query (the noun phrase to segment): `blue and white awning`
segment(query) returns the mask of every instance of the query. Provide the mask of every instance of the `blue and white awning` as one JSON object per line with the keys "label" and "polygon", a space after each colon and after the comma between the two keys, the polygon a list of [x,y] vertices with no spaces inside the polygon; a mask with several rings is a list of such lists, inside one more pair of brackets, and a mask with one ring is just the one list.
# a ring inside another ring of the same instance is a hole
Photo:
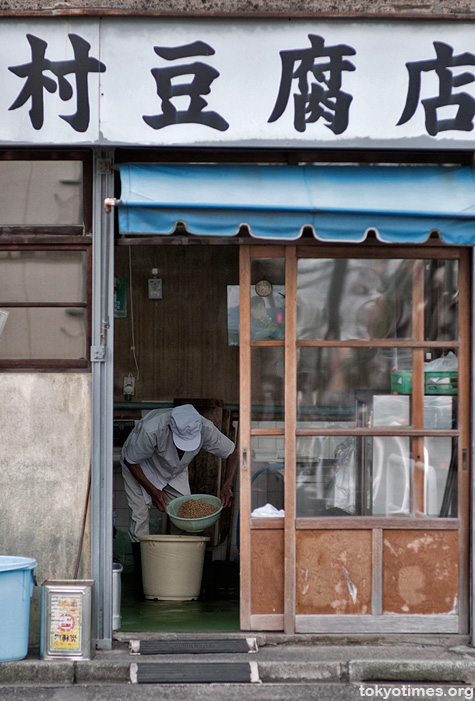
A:
{"label": "blue and white awning", "polygon": [[310,227],[318,241],[361,243],[369,231],[375,231],[379,239],[388,243],[423,243],[435,229],[446,243],[462,245],[475,244],[475,169],[470,167],[386,166],[332,166],[186,165],[120,164],[121,194],[119,213],[119,233],[129,235],[171,235],[180,221],[189,232],[200,236],[229,237],[237,235],[241,226],[247,226],[251,235],[258,238],[277,241],[298,239],[306,227]]}

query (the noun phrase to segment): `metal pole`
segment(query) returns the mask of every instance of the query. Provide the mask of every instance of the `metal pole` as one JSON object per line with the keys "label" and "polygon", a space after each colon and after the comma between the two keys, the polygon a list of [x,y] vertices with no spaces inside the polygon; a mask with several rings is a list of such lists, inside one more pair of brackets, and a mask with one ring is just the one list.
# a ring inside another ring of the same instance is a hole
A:
{"label": "metal pole", "polygon": [[104,210],[104,200],[113,193],[114,182],[113,173],[113,151],[94,151],[93,176],[93,273],[92,344],[91,354],[92,366],[92,443],[91,466],[91,547],[92,577],[94,581],[94,619],[96,646],[101,649],[112,648],[113,536],[112,497],[113,493],[113,270],[113,217]]}

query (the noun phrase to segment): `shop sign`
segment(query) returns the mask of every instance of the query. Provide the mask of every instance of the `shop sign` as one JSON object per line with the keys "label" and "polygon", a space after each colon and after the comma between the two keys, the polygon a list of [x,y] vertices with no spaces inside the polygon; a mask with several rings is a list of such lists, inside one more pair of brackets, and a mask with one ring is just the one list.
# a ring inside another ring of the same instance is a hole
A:
{"label": "shop sign", "polygon": [[238,20],[131,18],[5,19],[0,24],[0,144],[55,144],[187,146],[223,146],[316,148],[473,148],[475,119],[475,53],[472,24],[461,22],[302,20]]}

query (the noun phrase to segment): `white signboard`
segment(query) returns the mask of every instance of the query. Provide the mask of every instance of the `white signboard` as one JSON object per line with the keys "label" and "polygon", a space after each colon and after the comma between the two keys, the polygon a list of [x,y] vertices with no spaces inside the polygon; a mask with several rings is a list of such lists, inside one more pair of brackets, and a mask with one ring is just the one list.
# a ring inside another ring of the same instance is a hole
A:
{"label": "white signboard", "polygon": [[4,145],[114,145],[376,148],[475,148],[475,25],[461,22],[405,22],[321,20],[238,20],[133,18],[41,19],[0,20],[0,142]]}

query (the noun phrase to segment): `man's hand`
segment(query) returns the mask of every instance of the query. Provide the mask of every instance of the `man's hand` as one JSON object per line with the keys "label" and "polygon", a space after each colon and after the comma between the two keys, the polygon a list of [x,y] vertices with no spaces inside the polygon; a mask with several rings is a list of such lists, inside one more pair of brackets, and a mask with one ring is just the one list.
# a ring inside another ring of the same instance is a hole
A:
{"label": "man's hand", "polygon": [[125,459],[124,461],[134,477],[150,496],[153,504],[159,511],[166,512],[166,507],[169,501],[167,495],[161,490],[157,488],[148,480],[139,464],[130,463]]}
{"label": "man's hand", "polygon": [[153,493],[151,493],[152,503],[158,510],[162,512],[166,512],[166,507],[169,502],[169,499],[163,490],[155,489]]}
{"label": "man's hand", "polygon": [[227,460],[226,478],[221,489],[221,503],[223,507],[227,507],[231,506],[234,497],[233,494],[232,486],[234,482],[234,477],[236,472],[238,460],[238,451],[237,445]]}
{"label": "man's hand", "polygon": [[233,492],[231,486],[228,486],[224,483],[221,492],[221,503],[224,508],[231,506],[234,496],[233,497]]}

